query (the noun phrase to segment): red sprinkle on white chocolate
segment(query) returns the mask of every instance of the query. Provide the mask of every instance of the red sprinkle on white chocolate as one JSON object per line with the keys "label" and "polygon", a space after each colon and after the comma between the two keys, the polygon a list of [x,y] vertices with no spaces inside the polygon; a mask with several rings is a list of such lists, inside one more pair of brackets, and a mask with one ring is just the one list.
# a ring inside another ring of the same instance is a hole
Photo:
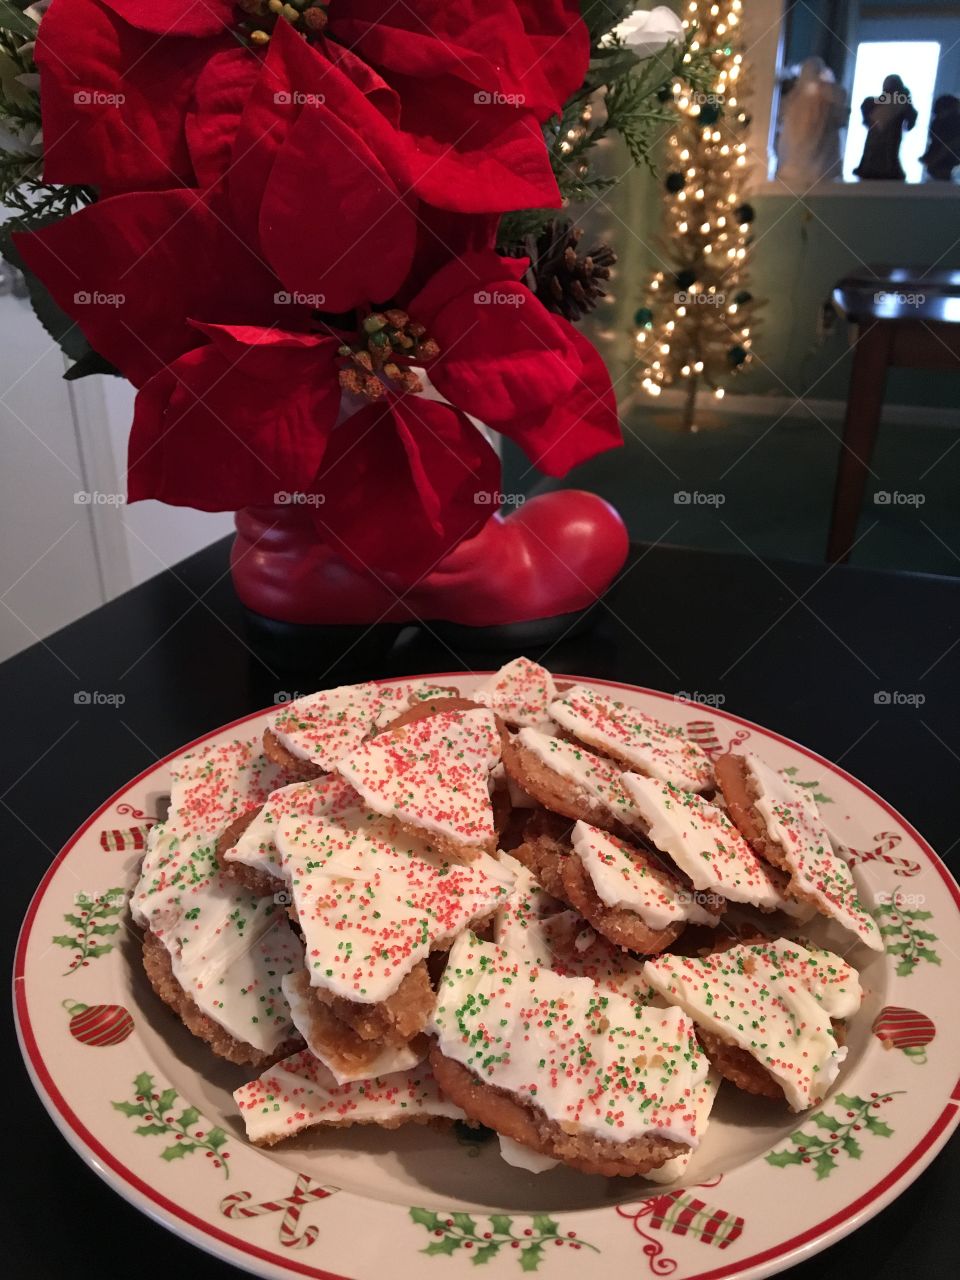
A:
{"label": "red sprinkle on white chocolate", "polygon": [[270,898],[258,898],[221,874],[215,845],[224,828],[248,809],[262,803],[277,783],[280,772],[263,757],[258,739],[208,745],[179,758],[172,766],[171,807],[166,821],[151,830],[139,880],[130,901],[133,918],[151,931],[170,953],[173,976],[204,1012],[237,1039],[269,1053],[292,1034],[289,1006],[280,987],[283,975],[298,965],[299,945],[283,909]]}
{"label": "red sprinkle on white chocolate", "polygon": [[644,976],[664,999],[684,1010],[699,1025],[751,1054],[781,1086],[791,1109],[798,1112],[822,1100],[835,1078],[846,1053],[834,1036],[829,1013],[812,992],[781,965],[778,954],[765,946],[739,946],[701,958],[664,954],[645,963]]}
{"label": "red sprinkle on white chocolate", "polygon": [[373,728],[376,715],[381,706],[381,687],[373,682],[320,691],[283,705],[274,718],[272,729],[279,741],[290,753],[315,765],[324,771],[332,770],[338,759],[358,744]]}
{"label": "red sprinkle on white chocolate", "polygon": [[754,807],[766,826],[768,837],[781,847],[793,888],[806,899],[813,901],[820,913],[833,919],[856,934],[871,949],[882,952],[884,945],[878,926],[859,898],[857,886],[851,869],[835,851],[815,800],[792,782],[772,769],[753,753],[747,753],[747,777],[755,792]]}
{"label": "red sprinkle on white chocolate", "polygon": [[435,714],[365,742],[339,761],[336,769],[377,813],[442,836],[467,848],[493,847],[496,837],[487,775],[500,759],[500,737],[493,714],[485,709]]}
{"label": "red sprinkle on white chocolate", "polygon": [[545,668],[524,657],[519,657],[501,668],[498,672],[482,683],[472,696],[475,700],[492,709],[511,726],[538,725],[549,719],[548,708],[557,695],[553,677]]}
{"label": "red sprinkle on white chocolate", "polygon": [[276,840],[306,946],[306,965],[313,985],[358,1003],[380,1003],[397,990],[404,977],[438,944],[448,942],[492,911],[508,895],[514,878],[510,869],[486,854],[467,864],[452,863],[436,854],[425,841],[398,831],[367,808],[346,781],[331,778],[329,811],[284,818],[278,824]]}
{"label": "red sprinkle on white chocolate", "polygon": [[600,898],[606,905],[631,911],[653,930],[663,930],[672,925],[688,921],[711,925],[717,924],[718,915],[709,913],[675,875],[664,866],[655,866],[653,861],[664,862],[655,855],[632,849],[619,839],[582,821],[578,821],[573,828],[572,844]]}
{"label": "red sprinkle on white chocolate", "polygon": [[732,901],[751,904],[766,910],[783,909],[790,905],[784,897],[785,877],[760,859],[721,809],[694,793],[654,779],[628,773],[623,775],[623,784],[647,825],[648,837],[658,850],[668,855],[688,878],[695,889],[713,892]]}
{"label": "red sprinkle on white chocolate", "polygon": [[586,744],[595,746],[628,763],[638,772],[693,791],[701,791],[713,785],[713,772],[709,759],[699,746],[686,740],[682,729],[666,724],[632,705],[604,696],[585,686],[577,686],[549,705],[549,715],[565,729]]}
{"label": "red sprinkle on white chocolate", "polygon": [[259,1078],[237,1089],[233,1095],[246,1128],[248,1138],[254,1142],[288,1137],[314,1126],[393,1123],[425,1116],[440,1116],[456,1119],[465,1118],[459,1109],[442,1097],[428,1068],[424,1066],[363,1081],[338,1085],[325,1066],[306,1049],[273,1066]]}
{"label": "red sprinkle on white chocolate", "polygon": [[653,992],[641,978],[643,962],[597,933],[587,921],[552,897],[541,887],[527,868],[508,854],[501,852],[497,857],[517,875],[509,896],[494,916],[494,939],[498,946],[520,959],[565,976],[588,978],[604,989],[629,994],[638,1005],[646,1003]]}
{"label": "red sprinkle on white chocolate", "polygon": [[604,990],[586,978],[566,977],[527,963],[501,948],[465,932],[453,946],[440,988],[431,1028],[444,1055],[461,1063],[478,1079],[533,1104],[569,1132],[581,1131],[614,1142],[625,1142],[652,1133],[696,1148],[699,1137],[693,1100],[708,1065],[697,1044],[692,1021],[675,1008],[638,1007],[629,996]]}

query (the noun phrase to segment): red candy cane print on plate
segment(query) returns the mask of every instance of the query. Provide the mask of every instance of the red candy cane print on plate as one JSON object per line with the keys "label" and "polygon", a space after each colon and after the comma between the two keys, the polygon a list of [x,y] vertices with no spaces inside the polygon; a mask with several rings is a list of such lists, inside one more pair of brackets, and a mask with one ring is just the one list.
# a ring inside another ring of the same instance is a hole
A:
{"label": "red candy cane print on plate", "polygon": [[236,1220],[278,1213],[282,1214],[278,1232],[280,1244],[288,1248],[302,1249],[313,1245],[319,1236],[319,1227],[309,1224],[303,1231],[299,1230],[300,1217],[304,1207],[324,1199],[337,1192],[337,1188],[324,1186],[304,1174],[298,1174],[292,1192],[286,1196],[258,1203],[249,1203],[252,1199],[251,1193],[243,1191],[226,1196],[220,1203],[220,1212],[229,1219]]}

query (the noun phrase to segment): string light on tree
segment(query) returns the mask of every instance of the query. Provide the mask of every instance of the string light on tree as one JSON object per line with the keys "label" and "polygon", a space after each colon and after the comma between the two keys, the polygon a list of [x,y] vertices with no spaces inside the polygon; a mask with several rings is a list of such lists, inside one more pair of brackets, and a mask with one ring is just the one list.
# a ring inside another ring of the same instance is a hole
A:
{"label": "string light on tree", "polygon": [[698,395],[705,390],[722,400],[728,381],[751,362],[756,301],[745,285],[754,211],[743,195],[748,174],[746,137],[751,119],[745,106],[746,76],[740,36],[743,0],[685,0],[682,22],[690,37],[687,57],[709,54],[713,80],[703,92],[675,81],[671,95],[677,123],[668,136],[663,182],[669,266],[652,277],[645,302],[635,314],[637,357],[641,360],[640,387],[654,398],[676,383],[685,391],[684,426],[695,431]]}

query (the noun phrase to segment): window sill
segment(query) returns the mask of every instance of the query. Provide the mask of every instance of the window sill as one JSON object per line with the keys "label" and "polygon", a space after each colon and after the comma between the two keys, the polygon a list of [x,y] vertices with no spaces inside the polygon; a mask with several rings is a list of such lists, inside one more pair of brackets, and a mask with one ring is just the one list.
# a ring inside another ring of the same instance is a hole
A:
{"label": "window sill", "polygon": [[825,182],[801,192],[792,190],[777,179],[763,181],[750,187],[750,197],[773,197],[794,200],[798,202],[830,198],[876,198],[907,197],[911,199],[956,199],[960,194],[960,183],[955,182],[945,183],[938,182],[914,183],[887,181],[844,182],[840,181]]}

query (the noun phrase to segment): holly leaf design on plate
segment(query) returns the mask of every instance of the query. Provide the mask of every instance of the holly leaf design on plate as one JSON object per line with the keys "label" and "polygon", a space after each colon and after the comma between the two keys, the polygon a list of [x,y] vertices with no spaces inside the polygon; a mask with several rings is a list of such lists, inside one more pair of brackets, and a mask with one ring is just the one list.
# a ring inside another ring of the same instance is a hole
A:
{"label": "holly leaf design on plate", "polygon": [[783,1167],[793,1164],[799,1164],[803,1162],[803,1156],[797,1151],[793,1151],[786,1149],[781,1151],[769,1153],[765,1158],[766,1162],[777,1167]]}
{"label": "holly leaf design on plate", "polygon": [[472,1256],[472,1263],[475,1265],[484,1265],[499,1253],[501,1246],[500,1242],[491,1240],[480,1247]]}
{"label": "holly leaf design on plate", "polygon": [[112,951],[114,944],[110,942],[96,943],[92,940],[97,937],[109,937],[116,934],[121,926],[114,918],[121,915],[126,901],[126,890],[118,885],[95,898],[85,895],[77,899],[78,909],[65,913],[62,918],[75,932],[68,935],[55,935],[52,939],[53,944],[73,950],[74,954],[63,976],[69,976],[99,957]]}
{"label": "holly leaf design on plate", "polygon": [[890,1137],[894,1133],[891,1127],[884,1121],[868,1114],[864,1119],[865,1127],[873,1134],[877,1136]]}
{"label": "holly leaf design on plate", "polygon": [[460,1211],[447,1214],[418,1207],[409,1209],[411,1220],[425,1229],[433,1237],[421,1252],[429,1256],[450,1256],[461,1249],[470,1254],[472,1265],[484,1265],[503,1251],[505,1245],[511,1246],[505,1255],[514,1256],[524,1272],[536,1271],[545,1256],[545,1244],[550,1243],[576,1250],[583,1248],[599,1253],[596,1246],[577,1238],[573,1231],[562,1236],[559,1225],[551,1215],[543,1213],[533,1215],[527,1220],[531,1225],[514,1231],[516,1220],[514,1214],[494,1213],[487,1216],[488,1230],[483,1218]]}
{"label": "holly leaf design on plate", "polygon": [[534,1231],[545,1237],[556,1237],[559,1233],[559,1228],[557,1223],[550,1215],[544,1214],[538,1214],[533,1216],[532,1221],[532,1226]]}
{"label": "holly leaf design on plate", "polygon": [[131,1103],[124,1101],[118,1101],[111,1104],[115,1109],[121,1112],[128,1117],[143,1116],[148,1114],[147,1107],[141,1103]]}
{"label": "holly leaf design on plate", "polygon": [[[168,1162],[182,1158],[189,1154],[196,1149],[196,1144],[188,1143],[175,1143],[161,1151],[160,1157]],[[159,1132],[166,1132],[162,1128]]]}
{"label": "holly leaf design on plate", "polygon": [[836,1161],[829,1151],[822,1151],[815,1157],[814,1164],[817,1180],[821,1180],[827,1177],[836,1166]]}
{"label": "holly leaf design on plate", "polygon": [[789,1137],[790,1146],[768,1153],[764,1158],[769,1165],[782,1168],[793,1165],[812,1164],[817,1180],[828,1178],[838,1164],[838,1157],[842,1155],[854,1160],[861,1159],[863,1152],[860,1140],[853,1135],[865,1132],[878,1136],[889,1136],[894,1132],[887,1124],[874,1116],[875,1109],[892,1101],[894,1094],[876,1094],[868,1098],[838,1093],[832,1101],[846,1113],[842,1117],[820,1110],[809,1117],[804,1128],[796,1130]]}
{"label": "holly leaf design on plate", "polygon": [[542,1243],[534,1242],[521,1249],[520,1254],[520,1263],[521,1269],[525,1272],[529,1272],[537,1270],[543,1257],[543,1247]]}
{"label": "holly leaf design on plate", "polygon": [[143,1119],[145,1123],[136,1126],[133,1132],[141,1138],[166,1137],[173,1140],[159,1152],[161,1159],[168,1163],[182,1159],[198,1150],[204,1150],[214,1167],[222,1170],[225,1178],[229,1178],[228,1153],[222,1150],[228,1140],[227,1131],[215,1126],[205,1132],[195,1126],[203,1120],[200,1111],[191,1105],[185,1106],[175,1118],[172,1114],[179,1097],[176,1088],[168,1087],[156,1094],[154,1078],[150,1073],[142,1072],[133,1081],[134,1101],[118,1100],[111,1102],[112,1108],[126,1117]]}
{"label": "holly leaf design on plate", "polygon": [[429,1256],[442,1255],[450,1255],[457,1251],[463,1243],[462,1239],[456,1236],[447,1234],[441,1238],[430,1242],[422,1252]]}
{"label": "holly leaf design on plate", "polygon": [[413,1207],[409,1209],[409,1214],[413,1222],[423,1226],[432,1231],[440,1229],[441,1225],[441,1220],[439,1214],[433,1211],[418,1207]]}

